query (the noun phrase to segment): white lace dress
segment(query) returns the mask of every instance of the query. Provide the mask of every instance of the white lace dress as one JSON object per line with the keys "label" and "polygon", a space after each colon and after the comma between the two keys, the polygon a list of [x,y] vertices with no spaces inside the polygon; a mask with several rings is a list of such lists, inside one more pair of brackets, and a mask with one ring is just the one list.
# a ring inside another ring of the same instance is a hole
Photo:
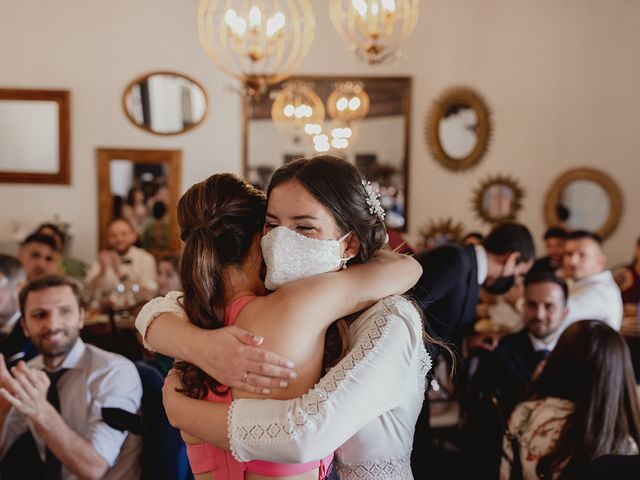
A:
{"label": "white lace dress", "polygon": [[[335,450],[337,470],[341,479],[364,479],[389,480],[412,479],[410,461],[415,425],[423,403],[426,374],[431,367],[431,360],[424,347],[422,333],[422,319],[414,305],[402,296],[393,296],[382,300],[359,316],[350,326],[351,349],[347,355],[318,382],[315,387],[302,397],[290,400],[239,399],[232,403],[228,418],[228,428],[232,453],[239,461],[262,460],[280,463],[305,463],[323,458]],[[135,324],[143,334],[153,317],[163,311],[175,311],[175,299],[155,299],[156,305],[141,312]]]}

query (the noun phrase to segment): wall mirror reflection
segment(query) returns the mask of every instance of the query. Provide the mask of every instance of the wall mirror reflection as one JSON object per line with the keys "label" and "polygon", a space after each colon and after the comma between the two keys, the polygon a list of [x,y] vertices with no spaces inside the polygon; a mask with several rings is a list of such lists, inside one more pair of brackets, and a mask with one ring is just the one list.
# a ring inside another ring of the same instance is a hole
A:
{"label": "wall mirror reflection", "polygon": [[473,203],[476,215],[482,220],[490,224],[506,221],[510,221],[515,219],[519,210],[521,209],[521,203],[524,193],[517,180],[509,176],[503,175],[497,175],[486,178],[474,192]]}
{"label": "wall mirror reflection", "polygon": [[181,152],[174,150],[146,150],[98,149],[98,161],[99,231],[99,249],[108,248],[107,227],[110,219],[123,217],[129,220],[135,228],[138,234],[140,246],[158,257],[178,252],[180,248],[176,211],[181,181]]}
{"label": "wall mirror reflection", "polygon": [[419,231],[420,241],[420,247],[423,249],[430,249],[450,243],[459,242],[462,238],[464,230],[464,226],[450,217],[444,219],[432,220]]}
{"label": "wall mirror reflection", "polygon": [[425,129],[427,143],[434,158],[446,168],[452,170],[463,170],[473,167],[481,160],[487,149],[491,132],[491,126],[489,110],[483,98],[473,90],[466,88],[453,88],[444,92],[434,103],[427,117]]}
{"label": "wall mirror reflection", "polygon": [[589,168],[571,169],[561,175],[553,184],[547,194],[544,207],[545,220],[548,225],[562,225],[569,229],[574,230],[582,229],[597,232],[604,238],[610,235],[618,225],[622,212],[622,195],[619,188],[614,180],[602,171]]}
{"label": "wall mirror reflection", "polygon": [[172,72],[153,72],[135,79],[126,88],[123,95],[123,107],[126,115],[133,124],[149,132],[161,135],[173,135],[182,133],[194,128],[203,122],[208,110],[208,99],[204,87],[195,80],[183,74]]}
{"label": "wall mirror reflection", "polygon": [[387,227],[406,230],[409,151],[411,81],[410,77],[342,77],[300,76],[276,85],[260,98],[248,98],[244,105],[244,172],[247,179],[259,188],[265,189],[274,170],[292,159],[326,153],[340,156],[356,165],[371,183],[380,190],[382,204],[386,211]]}
{"label": "wall mirror reflection", "polygon": [[0,89],[0,182],[70,184],[70,95],[69,91],[45,90]]}

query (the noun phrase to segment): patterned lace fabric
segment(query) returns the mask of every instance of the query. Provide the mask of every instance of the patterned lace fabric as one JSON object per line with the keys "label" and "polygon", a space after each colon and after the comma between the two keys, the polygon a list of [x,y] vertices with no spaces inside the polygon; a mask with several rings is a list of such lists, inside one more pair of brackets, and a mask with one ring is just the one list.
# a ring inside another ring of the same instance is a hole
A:
{"label": "patterned lace fabric", "polygon": [[370,461],[360,462],[352,464],[342,464],[336,462],[337,471],[341,480],[355,480],[359,479],[384,480],[402,480],[412,478],[410,459],[410,454],[402,457],[384,460]]}
{"label": "patterned lace fabric", "polygon": [[[302,435],[309,426],[322,418],[322,423],[326,422],[327,411],[335,411],[338,394],[343,395],[349,391],[349,382],[358,383],[358,371],[362,368],[377,368],[378,364],[387,366],[394,361],[385,350],[385,339],[393,328],[402,328],[401,323],[408,327],[411,345],[404,344],[403,348],[411,356],[409,367],[411,371],[398,371],[397,376],[404,377],[414,395],[421,400],[424,390],[426,374],[431,367],[431,359],[422,342],[422,321],[414,306],[404,298],[395,296],[383,300],[373,307],[374,311],[361,321],[357,319],[352,328],[357,324],[357,331],[352,338],[353,344],[348,354],[320,380],[315,387],[300,399],[289,401],[292,408],[279,418],[260,419],[235,417],[234,408],[237,401],[232,404],[228,421],[231,450],[238,459],[240,451],[246,452],[247,445],[253,445],[255,450],[262,446],[266,452],[270,449],[269,445],[289,445]],[[337,463],[341,478],[358,479],[412,479],[410,467],[410,439],[400,447],[396,446],[394,451],[389,452],[390,458],[372,459],[367,457],[367,451],[362,451],[362,457],[350,455],[346,464]],[[393,414],[385,422],[372,418],[382,428],[394,423]],[[403,403],[402,393],[398,392],[398,402]],[[373,392],[377,391],[379,385],[372,385]],[[416,416],[420,409],[418,404]],[[381,435],[377,441],[385,437]],[[357,457],[357,462],[352,461]]]}

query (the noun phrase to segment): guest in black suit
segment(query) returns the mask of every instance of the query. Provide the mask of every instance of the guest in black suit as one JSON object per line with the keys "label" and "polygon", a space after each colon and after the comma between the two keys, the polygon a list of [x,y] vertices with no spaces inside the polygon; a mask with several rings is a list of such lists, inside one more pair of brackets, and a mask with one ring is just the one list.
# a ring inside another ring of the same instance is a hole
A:
{"label": "guest in black suit", "polygon": [[531,270],[538,272],[538,271],[555,273],[563,266],[564,246],[568,236],[568,232],[563,227],[551,227],[545,232],[544,237],[545,246],[547,255],[536,260]]}
{"label": "guest in black suit", "polygon": [[[34,357],[36,352],[30,341],[26,338],[20,322],[21,315],[19,305],[19,294],[26,281],[26,274],[20,262],[12,256],[0,254],[0,351],[8,362],[12,358],[11,365],[21,359],[26,361]],[[19,352],[25,355],[18,356]]]}
{"label": "guest in black suit", "polygon": [[513,285],[516,279],[524,276],[532,266],[535,256],[535,248],[531,234],[525,226],[515,223],[504,223],[495,227],[480,245],[446,245],[420,253],[415,256],[423,268],[423,274],[412,291],[425,315],[427,329],[438,337],[458,344],[472,329],[475,318],[475,311],[481,284],[489,293],[500,294],[507,292]]}
{"label": "guest in black suit", "polygon": [[[423,268],[423,274],[411,293],[421,307],[426,321],[425,329],[435,337],[443,339],[459,347],[464,336],[472,332],[475,319],[475,313],[481,285],[491,293],[500,294],[507,292],[514,284],[516,279],[523,277],[532,266],[535,256],[535,249],[533,239],[529,231],[525,226],[515,223],[504,223],[495,227],[480,245],[446,245],[420,253],[415,256]],[[429,444],[429,403],[425,402],[422,412],[417,422],[413,448],[412,463],[414,478],[426,478],[429,474],[429,456],[424,454]]]}
{"label": "guest in black suit", "polygon": [[[530,272],[525,279],[525,292],[524,329],[517,333],[505,336],[493,352],[482,351],[478,353],[480,360],[478,368],[470,383],[469,393],[466,398],[467,422],[466,426],[468,446],[467,450],[472,453],[472,461],[487,478],[498,478],[499,458],[503,431],[500,418],[507,419],[525,391],[539,365],[553,349],[558,338],[556,334],[561,324],[568,314],[567,303],[568,291],[566,282],[552,273],[546,272]],[[497,399],[500,415],[492,401],[492,396]]]}

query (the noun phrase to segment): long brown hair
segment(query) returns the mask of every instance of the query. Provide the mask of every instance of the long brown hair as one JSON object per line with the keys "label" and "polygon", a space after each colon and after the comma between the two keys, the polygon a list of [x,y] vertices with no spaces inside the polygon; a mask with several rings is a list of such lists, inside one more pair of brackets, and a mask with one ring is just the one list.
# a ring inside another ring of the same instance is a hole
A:
{"label": "long brown hair", "polygon": [[548,474],[563,469],[560,478],[580,478],[587,463],[598,456],[606,454],[629,454],[629,437],[640,445],[640,416],[633,369],[628,348],[623,338],[614,330],[602,322],[594,320],[585,320],[574,323],[563,333],[550,356],[542,373],[531,385],[525,395],[526,399],[537,399],[556,396],[574,403],[575,409],[567,419],[560,436],[552,450],[538,462],[538,474]]}
{"label": "long brown hair", "polygon": [[[258,233],[262,231],[266,210],[265,194],[249,185],[235,175],[225,173],[214,175],[203,181],[192,186],[181,198],[178,204],[178,221],[181,231],[181,237],[185,244],[180,263],[180,276],[184,294],[182,300],[183,306],[190,321],[197,326],[206,329],[216,329],[224,326],[225,293],[223,275],[226,268],[243,264]],[[215,391],[221,384],[195,366],[186,362],[177,362],[175,368],[179,371],[184,392],[194,398],[202,398],[209,389]]]}

